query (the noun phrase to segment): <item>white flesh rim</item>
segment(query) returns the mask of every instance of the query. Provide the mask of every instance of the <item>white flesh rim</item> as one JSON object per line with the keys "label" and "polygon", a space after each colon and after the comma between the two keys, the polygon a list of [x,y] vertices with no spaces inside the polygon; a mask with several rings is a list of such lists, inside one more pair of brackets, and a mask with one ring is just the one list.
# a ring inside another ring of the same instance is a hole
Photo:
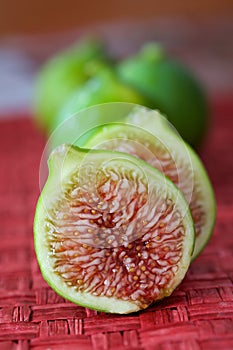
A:
{"label": "white flesh rim", "polygon": [[172,154],[174,160],[180,161],[184,164],[186,169],[190,169],[193,173],[194,177],[194,183],[189,185],[192,192],[196,185],[198,185],[199,191],[203,199],[202,204],[206,215],[205,219],[205,223],[202,228],[200,233],[196,238],[192,261],[200,254],[210,239],[215,224],[216,216],[216,203],[213,189],[207,173],[199,157],[196,153],[176,132],[177,131],[171,129],[166,119],[157,111],[152,111],[141,107],[123,121],[127,124],[117,122],[117,123],[106,124],[96,128],[96,133],[92,132],[91,137],[85,141],[84,147],[92,149],[104,142],[118,137],[119,132],[122,128],[133,127],[137,126],[145,132],[149,133],[155,141],[154,135],[162,144],[164,144],[170,154]]}
{"label": "white flesh rim", "polygon": [[[58,294],[75,303],[86,307],[105,312],[114,313],[125,314],[138,311],[139,309],[138,305],[132,301],[126,301],[115,298],[117,297],[95,296],[86,292],[79,292],[73,287],[68,286],[64,280],[59,275],[55,273],[53,267],[54,259],[49,252],[48,246],[47,233],[45,229],[45,223],[47,215],[47,208],[53,208],[54,203],[60,195],[62,184],[66,184],[70,177],[79,167],[87,151],[68,145],[61,145],[54,150],[49,160],[49,176],[46,184],[42,192],[37,205],[34,223],[34,240],[37,257],[43,277],[47,282]],[[117,159],[118,157],[122,166],[122,157],[126,160],[137,162],[148,175],[149,186],[153,186],[153,183],[159,183],[166,188],[166,194],[176,201],[176,204],[183,218],[182,221],[185,232],[183,243],[183,254],[178,264],[178,269],[174,276],[173,282],[169,288],[164,291],[165,296],[169,296],[172,292],[180,283],[184,277],[189,266],[194,246],[194,242],[195,236],[192,218],[186,201],[181,193],[170,180],[165,177],[158,171],[143,161],[131,156],[119,152],[103,151],[90,151],[89,156],[94,158],[98,162],[106,159],[106,157]]]}

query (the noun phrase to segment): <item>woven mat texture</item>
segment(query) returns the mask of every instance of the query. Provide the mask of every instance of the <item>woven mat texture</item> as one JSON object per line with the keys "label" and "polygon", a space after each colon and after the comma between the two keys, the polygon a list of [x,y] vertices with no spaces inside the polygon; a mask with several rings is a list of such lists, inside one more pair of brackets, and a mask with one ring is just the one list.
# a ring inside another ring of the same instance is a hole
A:
{"label": "woven mat texture", "polygon": [[0,239],[0,350],[63,350],[67,349],[93,350],[122,349],[133,350],[168,350],[233,349],[233,165],[233,96],[214,100],[212,104],[213,113],[213,125],[204,149],[202,155],[215,189],[218,208],[217,222],[213,237],[205,250],[191,266],[185,279],[176,291],[168,298],[150,307],[142,312],[124,316],[99,313],[73,304],[63,299],[50,289],[43,280],[36,261],[33,245],[33,232],[32,228],[35,206],[39,194],[38,175],[39,164],[45,141],[33,125],[32,119],[26,116],[0,122]]}

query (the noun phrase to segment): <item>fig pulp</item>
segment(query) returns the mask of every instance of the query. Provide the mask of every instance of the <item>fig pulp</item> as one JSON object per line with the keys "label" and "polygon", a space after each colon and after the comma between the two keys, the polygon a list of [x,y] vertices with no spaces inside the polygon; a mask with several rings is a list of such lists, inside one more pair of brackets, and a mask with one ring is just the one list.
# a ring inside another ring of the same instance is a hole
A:
{"label": "fig pulp", "polygon": [[192,218],[185,197],[168,178],[145,162],[128,154],[112,151],[90,151],[67,145],[61,145],[52,152],[49,161],[49,175],[37,205],[34,225],[36,253],[44,278],[57,293],[74,302],[93,309],[114,313],[129,313],[145,308],[155,301],[171,294],[184,277],[190,263],[194,244],[194,230]]}
{"label": "fig pulp", "polygon": [[215,220],[215,200],[211,184],[207,174],[201,161],[197,155],[179,136],[164,117],[157,112],[142,107],[138,107],[125,118],[124,123],[118,123],[106,124],[89,131],[90,137],[86,139],[84,147],[125,152],[142,159],[161,171],[173,181],[183,193],[190,207],[194,222],[196,235],[196,240],[195,247],[192,259],[195,259],[203,249],[212,234]]}

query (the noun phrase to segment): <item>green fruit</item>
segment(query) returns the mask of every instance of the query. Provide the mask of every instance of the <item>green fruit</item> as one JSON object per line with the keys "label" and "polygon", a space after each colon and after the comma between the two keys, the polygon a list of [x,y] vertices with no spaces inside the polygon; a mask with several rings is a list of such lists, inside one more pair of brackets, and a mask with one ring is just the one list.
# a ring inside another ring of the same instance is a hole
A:
{"label": "green fruit", "polygon": [[61,120],[56,121],[58,125],[50,136],[47,147],[50,153],[54,148],[64,143],[74,144],[81,147],[85,144],[85,140],[89,138],[91,134],[93,128],[105,123],[121,121],[135,108],[136,104],[117,102],[110,103],[95,105],[80,111],[74,114],[70,117],[64,113],[61,114]]}
{"label": "green fruit", "polygon": [[207,128],[208,107],[205,95],[199,83],[189,71],[181,64],[165,56],[161,48],[154,44],[147,44],[139,54],[123,61],[117,66],[117,71],[123,82],[133,87],[149,99],[151,103],[148,107],[159,109],[164,114],[165,114],[181,135],[188,143],[197,148],[202,141]]}
{"label": "green fruit", "polygon": [[90,151],[67,145],[62,145],[55,149],[49,159],[49,176],[37,205],[34,225],[36,253],[44,278],[57,293],[74,302],[87,307],[102,311],[114,313],[129,313],[144,309],[153,302],[171,294],[184,277],[190,262],[194,241],[194,230],[190,213],[184,197],[171,181],[158,171],[143,161],[123,153],[108,151]]}
{"label": "green fruit", "polygon": [[147,104],[147,100],[143,97],[136,91],[132,88],[127,86],[119,81],[116,76],[113,70],[109,70],[106,66],[97,73],[95,77],[86,82],[82,87],[77,89],[70,97],[64,105],[55,119],[52,126],[52,130],[54,130],[62,123],[71,116],[84,109],[94,105],[111,102],[128,102],[142,105]]}
{"label": "green fruit", "polygon": [[36,86],[34,106],[36,117],[39,125],[49,132],[54,118],[72,92],[84,83],[88,79],[95,74],[95,66],[107,60],[105,52],[102,43],[93,39],[84,39],[72,47],[58,54],[48,61],[42,68],[38,75]]}
{"label": "green fruit", "polygon": [[168,122],[157,112],[138,107],[133,114],[132,110],[130,116],[125,118],[124,123],[118,123],[106,124],[89,131],[89,139],[86,134],[82,138],[84,147],[107,150],[114,150],[128,153],[142,159],[162,172],[172,180],[183,193],[190,207],[194,222],[196,235],[196,240],[195,247],[192,259],[196,258],[206,245],[212,233],[214,227],[216,207],[213,190],[210,181],[203,165],[197,154],[172,130]]}

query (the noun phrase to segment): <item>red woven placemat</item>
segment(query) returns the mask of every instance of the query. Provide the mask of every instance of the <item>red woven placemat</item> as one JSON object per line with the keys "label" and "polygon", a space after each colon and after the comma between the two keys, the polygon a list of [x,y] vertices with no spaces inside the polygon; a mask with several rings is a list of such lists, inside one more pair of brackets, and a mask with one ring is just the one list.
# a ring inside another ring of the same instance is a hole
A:
{"label": "red woven placemat", "polygon": [[218,207],[217,225],[213,237],[204,252],[191,266],[185,279],[177,290],[168,298],[139,313],[124,316],[103,314],[80,307],[64,300],[49,288],[42,278],[34,255],[32,225],[36,201],[39,195],[38,174],[39,162],[45,141],[34,127],[32,120],[28,117],[0,122],[0,216],[0,350],[29,350],[62,350],[66,349],[97,350],[113,349],[144,350],[158,349],[165,350],[233,349],[233,236],[232,232],[233,220],[233,139],[232,135],[233,125],[233,98],[220,98],[213,102],[213,127],[203,152],[202,157],[207,167],[216,192]]}

